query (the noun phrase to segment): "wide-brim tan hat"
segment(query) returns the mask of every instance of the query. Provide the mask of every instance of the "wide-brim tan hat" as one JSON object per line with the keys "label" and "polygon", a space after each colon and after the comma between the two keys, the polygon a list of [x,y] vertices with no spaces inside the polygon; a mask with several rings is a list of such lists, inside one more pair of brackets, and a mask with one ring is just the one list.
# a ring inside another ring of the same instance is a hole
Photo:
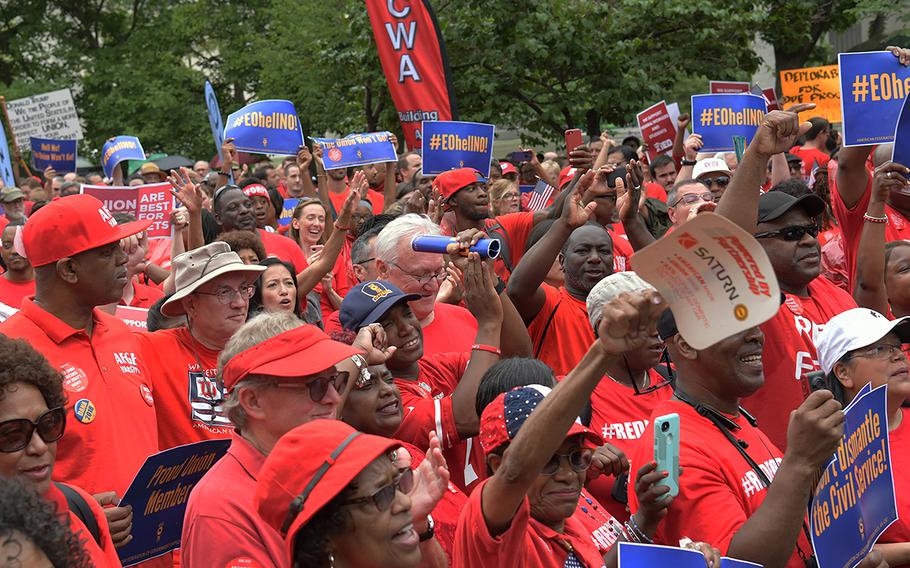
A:
{"label": "wide-brim tan hat", "polygon": [[191,294],[202,285],[222,275],[234,272],[260,273],[266,270],[264,266],[244,264],[237,253],[231,250],[228,243],[217,241],[199,248],[179,255],[172,260],[172,267],[175,272],[175,282],[176,292],[161,306],[161,314],[168,317],[175,317],[185,314],[185,309],[181,300]]}

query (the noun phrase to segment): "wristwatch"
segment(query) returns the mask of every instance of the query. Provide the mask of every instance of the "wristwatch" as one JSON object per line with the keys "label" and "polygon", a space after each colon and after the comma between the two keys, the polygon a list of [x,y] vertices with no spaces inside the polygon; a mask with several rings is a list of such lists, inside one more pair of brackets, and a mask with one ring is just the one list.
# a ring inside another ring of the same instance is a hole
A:
{"label": "wristwatch", "polygon": [[427,530],[424,532],[419,534],[419,542],[424,542],[429,540],[434,537],[435,533],[435,523],[431,515],[427,515],[427,524],[428,522]]}
{"label": "wristwatch", "polygon": [[693,160],[683,159],[681,161],[681,165],[684,166],[694,166],[697,164],[697,160]]}

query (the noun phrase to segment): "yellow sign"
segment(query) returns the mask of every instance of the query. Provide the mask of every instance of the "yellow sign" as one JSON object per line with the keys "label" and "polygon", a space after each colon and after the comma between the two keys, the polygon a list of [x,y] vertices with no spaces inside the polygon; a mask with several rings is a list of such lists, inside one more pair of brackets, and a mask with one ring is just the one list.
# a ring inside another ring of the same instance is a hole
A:
{"label": "yellow sign", "polygon": [[785,109],[791,105],[802,102],[816,104],[816,109],[800,113],[800,119],[804,121],[815,116],[821,116],[833,123],[838,123],[842,122],[839,72],[837,64],[819,67],[787,70],[781,71],[781,85],[782,93],[781,106]]}

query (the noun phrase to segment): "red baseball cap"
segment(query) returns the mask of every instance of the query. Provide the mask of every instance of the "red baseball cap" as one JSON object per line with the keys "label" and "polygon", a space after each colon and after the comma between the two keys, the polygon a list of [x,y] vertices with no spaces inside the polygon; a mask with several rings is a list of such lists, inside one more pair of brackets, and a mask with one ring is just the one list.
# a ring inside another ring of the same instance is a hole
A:
{"label": "red baseball cap", "polygon": [[[537,406],[551,391],[548,387],[540,385],[530,385],[513,389],[497,396],[484,410],[481,416],[479,438],[485,455],[489,455],[493,450],[514,439],[521,427]],[[584,447],[595,449],[603,445],[603,440],[599,435],[576,420],[569,429],[566,438],[581,434]]]}
{"label": "red baseball cap", "polygon": [[484,183],[487,181],[480,172],[472,168],[460,168],[444,172],[435,177],[432,183],[433,188],[441,194],[445,204],[456,193],[462,189],[474,183]]}
{"label": "red baseball cap", "polygon": [[290,378],[303,377],[317,373],[362,352],[349,345],[332,340],[323,332],[313,325],[304,325],[279,334],[243,351],[231,358],[222,370],[222,379],[225,390],[230,392],[240,380],[251,374]]}
{"label": "red baseball cap", "polygon": [[563,189],[566,183],[572,180],[575,176],[576,172],[576,168],[568,166],[561,170],[559,175],[558,182],[558,189]]}
{"label": "red baseball cap", "polygon": [[513,173],[517,175],[519,173],[517,168],[513,164],[509,162],[500,162],[500,165],[502,172],[503,177],[507,174],[513,174]]}
{"label": "red baseball cap", "polygon": [[264,197],[268,199],[270,198],[267,188],[263,185],[254,183],[247,186],[243,188],[243,192],[246,196],[251,198],[255,196]]}
{"label": "red baseball cap", "polygon": [[111,213],[99,199],[89,195],[78,194],[54,199],[30,217],[24,226],[22,239],[27,257],[32,266],[42,266],[102,246],[107,245],[143,231],[152,224],[152,220],[142,220],[118,225]]}
{"label": "red baseball cap", "polygon": [[402,445],[397,440],[359,432],[340,420],[317,419],[296,427],[281,437],[271,451],[259,472],[254,501],[254,505],[261,518],[285,537],[287,554],[292,554],[296,533],[331,500],[341,493],[361,471],[377,458]]}

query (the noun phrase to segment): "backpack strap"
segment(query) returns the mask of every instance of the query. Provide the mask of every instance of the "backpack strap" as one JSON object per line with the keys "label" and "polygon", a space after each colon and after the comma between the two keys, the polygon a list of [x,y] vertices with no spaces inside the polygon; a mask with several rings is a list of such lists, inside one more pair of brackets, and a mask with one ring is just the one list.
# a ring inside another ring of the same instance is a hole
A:
{"label": "backpack strap", "polygon": [[541,335],[540,341],[534,355],[535,358],[539,358],[540,353],[546,337],[548,331],[556,312],[561,304],[561,298],[554,307],[547,320]]}
{"label": "backpack strap", "polygon": [[63,494],[66,500],[68,509],[80,519],[86,527],[96,543],[101,547],[101,542],[100,529],[96,519],[90,507],[81,494],[71,487],[61,483],[54,482],[54,484]]}

